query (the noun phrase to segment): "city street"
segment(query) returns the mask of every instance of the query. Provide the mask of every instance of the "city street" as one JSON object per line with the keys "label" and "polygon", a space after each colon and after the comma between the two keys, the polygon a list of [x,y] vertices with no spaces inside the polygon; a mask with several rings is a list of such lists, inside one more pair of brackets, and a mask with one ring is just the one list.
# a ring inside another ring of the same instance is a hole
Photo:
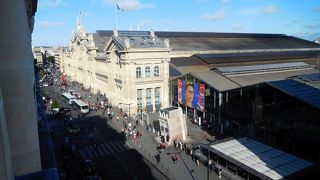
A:
{"label": "city street", "polygon": [[[131,140],[122,133],[122,128],[130,121],[122,115],[117,107],[113,106],[114,117],[120,116],[119,121],[115,118],[108,120],[106,112],[103,117],[102,111],[91,112],[84,116],[63,100],[58,87],[50,86],[44,89],[50,97],[57,100],[60,107],[67,107],[72,110],[69,114],[72,119],[71,121],[73,125],[77,125],[80,129],[80,133],[70,134],[65,129],[65,123],[63,119],[59,119],[52,115],[48,115],[49,123],[51,127],[57,162],[61,170],[65,172],[70,179],[85,179],[81,172],[81,160],[92,159],[96,167],[97,174],[103,179],[186,179],[207,179],[207,168],[203,164],[197,165],[191,157],[181,150],[173,147],[169,147],[161,153],[155,147],[159,144],[156,140],[157,134],[148,131],[145,122],[139,121],[136,130],[142,133],[142,137],[135,140]],[[194,144],[207,142],[203,137],[204,132],[198,126],[193,124],[188,119],[187,124],[190,137],[190,143]],[[74,148],[76,153],[66,157],[66,152],[63,147]],[[150,114],[150,121],[151,125],[157,120],[157,114]],[[210,172],[210,179],[220,179],[215,172]],[[74,89],[82,95],[88,93],[75,86]],[[90,97],[86,97],[88,101],[98,99],[95,94]],[[172,161],[172,157],[175,153],[178,157],[177,164]],[[136,120],[131,120],[134,125]],[[160,159],[157,161],[157,154]],[[48,110],[47,113],[52,114]]]}

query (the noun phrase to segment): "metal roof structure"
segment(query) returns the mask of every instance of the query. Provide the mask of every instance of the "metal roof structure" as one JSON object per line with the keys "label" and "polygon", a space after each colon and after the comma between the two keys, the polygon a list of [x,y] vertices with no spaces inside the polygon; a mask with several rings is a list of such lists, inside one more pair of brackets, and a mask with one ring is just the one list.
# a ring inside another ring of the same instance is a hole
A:
{"label": "metal roof structure", "polygon": [[231,162],[254,175],[262,179],[282,179],[288,176],[292,175],[312,166],[313,164],[310,162],[299,158],[295,156],[259,142],[249,138],[245,137],[244,138],[228,140],[223,142],[218,142],[210,146],[210,151],[211,151]]}
{"label": "metal roof structure", "polygon": [[[320,48],[320,45],[312,42],[294,37],[281,34],[266,34],[244,33],[223,33],[201,32],[181,32],[159,31],[155,31],[154,33],[156,37],[160,38],[161,40],[168,39],[170,40],[170,46],[173,52],[178,51],[212,51],[216,50],[220,51],[233,50],[231,51],[244,50],[268,50],[273,49],[277,50],[282,49],[293,49],[303,48],[305,49]],[[102,51],[107,42],[113,34],[113,31],[109,30],[99,30],[93,33],[94,42],[99,51]],[[150,35],[150,31],[122,31],[118,31],[118,36],[133,36],[138,37]]]}
{"label": "metal roof structure", "polygon": [[195,54],[194,56],[209,64],[215,64],[230,63],[230,62],[234,63],[255,62],[263,61],[278,60],[286,60],[291,59],[289,60],[297,59],[312,58],[316,56],[317,52],[318,51],[292,51],[270,52],[265,52],[261,51],[263,52],[240,53],[239,52],[235,53],[226,53],[204,54]]}
{"label": "metal roof structure", "polygon": [[311,48],[320,48],[320,45],[312,42],[294,37],[281,34],[265,34],[243,33],[223,33],[201,32],[160,32],[156,31],[155,35],[160,38],[168,38],[170,41],[170,47],[172,47],[172,51],[215,51],[213,50],[221,51],[232,50],[230,51],[241,50],[249,50],[284,49]]}
{"label": "metal roof structure", "polygon": [[279,80],[283,80],[289,77],[295,76],[299,76],[305,74],[319,72],[318,70],[314,69],[296,69],[294,70],[278,71],[259,73],[255,73],[244,75],[227,76],[228,78],[229,79],[235,82],[244,87],[247,86],[253,85],[265,82],[275,81]]}
{"label": "metal roof structure", "polygon": [[312,68],[312,66],[308,64],[301,62],[295,62],[291,63],[287,63],[267,64],[253,65],[245,66],[241,66],[221,67],[216,67],[216,69],[224,75],[228,76],[235,75],[240,75],[257,73],[276,72],[288,70],[306,69],[311,68]]}
{"label": "metal roof structure", "polygon": [[283,80],[270,82],[266,83],[277,89],[298,99],[316,108],[320,109],[320,89],[316,88],[304,83],[297,81],[293,79],[285,79],[287,80]]}
{"label": "metal roof structure", "polygon": [[220,92],[239,88],[242,86],[224,76],[214,71],[207,71],[205,72],[191,72],[190,74],[200,80],[204,82],[208,85]]}
{"label": "metal roof structure", "polygon": [[309,82],[320,81],[320,73],[311,73],[313,74],[308,74],[300,75],[299,77],[303,78],[304,80]]}

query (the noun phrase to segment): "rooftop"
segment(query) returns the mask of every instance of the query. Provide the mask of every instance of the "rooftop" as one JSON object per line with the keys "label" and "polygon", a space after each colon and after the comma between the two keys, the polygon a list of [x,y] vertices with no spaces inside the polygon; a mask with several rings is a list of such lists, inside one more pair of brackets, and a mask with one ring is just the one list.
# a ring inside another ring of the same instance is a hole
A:
{"label": "rooftop", "polygon": [[229,140],[222,142],[218,142],[210,146],[210,150],[222,157],[254,175],[262,179],[282,179],[288,176],[292,175],[312,166],[312,163],[277,149],[254,140],[246,137],[242,138]]}

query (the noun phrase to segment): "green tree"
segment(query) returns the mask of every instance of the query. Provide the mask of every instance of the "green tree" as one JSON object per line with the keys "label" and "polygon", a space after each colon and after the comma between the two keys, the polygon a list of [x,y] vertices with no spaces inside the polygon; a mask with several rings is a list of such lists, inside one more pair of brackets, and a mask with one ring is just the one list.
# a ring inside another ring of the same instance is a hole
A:
{"label": "green tree", "polygon": [[54,99],[51,105],[51,108],[54,109],[59,107],[57,100]]}
{"label": "green tree", "polygon": [[47,58],[48,62],[49,62],[54,64],[55,62],[55,57],[54,56],[50,56]]}

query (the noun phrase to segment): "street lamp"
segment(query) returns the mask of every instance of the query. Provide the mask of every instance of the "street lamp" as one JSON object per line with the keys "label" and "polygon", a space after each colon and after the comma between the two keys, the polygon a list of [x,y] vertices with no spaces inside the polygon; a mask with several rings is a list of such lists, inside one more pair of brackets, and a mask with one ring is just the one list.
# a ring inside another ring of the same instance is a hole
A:
{"label": "street lamp", "polygon": [[130,105],[131,107],[132,103],[121,103],[120,101],[119,105],[128,105],[129,109],[129,117],[128,117],[130,121]]}

